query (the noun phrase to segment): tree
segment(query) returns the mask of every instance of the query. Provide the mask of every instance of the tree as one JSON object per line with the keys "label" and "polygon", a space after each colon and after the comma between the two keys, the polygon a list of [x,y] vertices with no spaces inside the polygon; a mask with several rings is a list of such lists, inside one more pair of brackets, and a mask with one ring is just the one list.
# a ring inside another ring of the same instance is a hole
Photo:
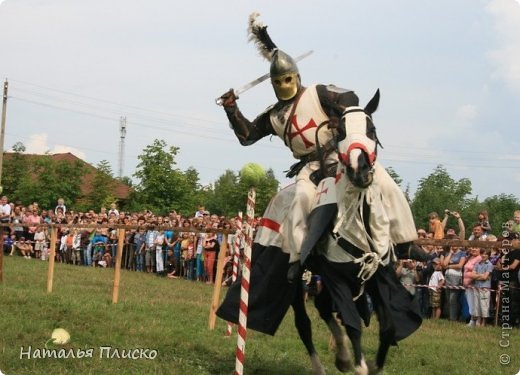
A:
{"label": "tree", "polygon": [[400,187],[403,180],[402,179],[396,171],[390,166],[384,169],[387,171],[387,172],[392,178],[396,183]]}
{"label": "tree", "polygon": [[503,225],[513,218],[514,211],[520,207],[520,200],[513,195],[509,194],[499,194],[485,199],[483,203],[484,208],[488,211],[490,224],[493,232],[497,236],[501,234],[503,230]]}
{"label": "tree", "polygon": [[8,162],[4,161],[2,176],[3,195],[7,195],[11,201],[21,201],[24,197],[24,191],[27,189],[30,182],[29,169],[29,164],[26,157],[23,154],[26,149],[22,142],[18,142],[13,145],[13,154]]}
{"label": "tree", "polygon": [[[267,207],[272,197],[278,192],[280,183],[275,177],[273,169],[268,169],[264,177],[260,181],[256,187],[255,216],[261,216]],[[247,200],[247,196],[248,186],[244,185],[241,180],[239,185],[241,190],[247,194],[240,196],[244,199],[241,204],[243,208],[241,210],[245,210]]]}
{"label": "tree", "polygon": [[112,169],[108,161],[102,160],[97,165],[95,174],[92,183],[92,190],[87,194],[86,199],[89,208],[98,209],[102,207],[107,207],[111,203],[116,201],[115,197],[111,193],[114,189],[115,182]]}
{"label": "tree", "polygon": [[214,184],[213,192],[209,195],[210,199],[206,203],[206,207],[212,212],[227,216],[235,216],[238,211],[244,211],[245,207],[245,200],[243,200],[243,207],[238,209],[237,202],[238,198],[237,197],[239,191],[238,186],[238,175],[230,170],[226,170],[223,175],[220,176]]}
{"label": "tree", "polygon": [[[238,212],[245,212],[247,201],[247,195],[250,188],[246,181],[242,180],[239,174],[227,169],[215,183],[214,188],[206,207],[212,212],[230,217],[236,216]],[[261,216],[272,198],[279,188],[279,181],[275,178],[273,170],[269,168],[264,176],[255,187],[256,191],[255,212],[255,216]]]}
{"label": "tree", "polygon": [[428,214],[432,212],[437,212],[441,218],[445,209],[449,209],[453,211],[463,212],[470,202],[468,197],[472,191],[471,183],[469,179],[463,178],[458,181],[453,180],[448,173],[445,168],[440,165],[427,177],[419,180],[419,185],[411,205],[416,225],[423,227],[427,227],[428,223]]}
{"label": "tree", "polygon": [[165,141],[156,139],[153,143],[144,149],[142,154],[138,156],[139,161],[136,172],[133,174],[139,181],[136,187],[136,191],[132,198],[132,207],[137,207],[148,208],[155,212],[164,213],[171,209],[175,209],[189,216],[196,207],[197,194],[200,189],[198,174],[193,168],[188,169],[185,173],[175,167],[176,163],[175,159],[180,148],[172,146],[168,147]]}
{"label": "tree", "polygon": [[[82,178],[85,174],[87,170],[84,162],[77,160],[72,163],[62,160],[56,162],[55,169],[55,175],[57,183],[57,187],[54,193],[52,204],[56,204],[57,199],[61,197],[67,202],[69,202],[69,207],[74,210],[75,206],[75,203],[82,194],[81,190]],[[111,183],[107,184],[107,188],[111,188],[114,184]]]}

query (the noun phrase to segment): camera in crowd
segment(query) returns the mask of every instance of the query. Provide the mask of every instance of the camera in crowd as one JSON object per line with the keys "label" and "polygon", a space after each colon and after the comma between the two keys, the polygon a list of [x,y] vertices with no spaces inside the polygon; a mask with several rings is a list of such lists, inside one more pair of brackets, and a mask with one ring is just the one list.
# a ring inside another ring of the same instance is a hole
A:
{"label": "camera in crowd", "polygon": [[453,215],[453,212],[451,210],[447,209],[445,209],[445,214],[449,216]]}

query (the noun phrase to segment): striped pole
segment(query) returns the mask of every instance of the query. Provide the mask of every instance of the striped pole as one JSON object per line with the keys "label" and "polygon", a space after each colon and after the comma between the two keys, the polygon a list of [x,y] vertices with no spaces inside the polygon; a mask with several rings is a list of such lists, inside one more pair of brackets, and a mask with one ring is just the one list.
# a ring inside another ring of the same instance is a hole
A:
{"label": "striped pole", "polygon": [[[236,281],[238,274],[238,266],[240,254],[240,247],[242,235],[242,214],[241,210],[238,214],[239,219],[237,223],[237,228],[232,246],[233,251],[232,256],[233,261],[232,274],[232,284]],[[225,336],[231,336],[232,332],[233,324],[228,321]]]}
{"label": "striped pole", "polygon": [[245,354],[245,349],[247,326],[247,318],[249,290],[252,245],[253,237],[253,229],[252,225],[254,217],[254,210],[256,195],[255,187],[251,187],[248,193],[248,195],[244,235],[245,233],[244,263],[242,273],[239,318],[239,323],[237,339],[236,360],[235,375],[242,375],[244,366]]}

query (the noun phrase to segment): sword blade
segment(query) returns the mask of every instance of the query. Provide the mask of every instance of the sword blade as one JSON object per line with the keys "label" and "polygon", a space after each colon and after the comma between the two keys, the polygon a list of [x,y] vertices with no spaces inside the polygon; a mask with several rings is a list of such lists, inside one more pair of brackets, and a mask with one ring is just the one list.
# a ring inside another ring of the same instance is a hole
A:
{"label": "sword blade", "polygon": [[[240,94],[254,87],[262,82],[266,80],[270,77],[270,73],[267,73],[242,86],[238,88],[233,90],[234,95],[238,98]],[[298,62],[302,60],[310,55],[315,51],[311,50],[310,50],[305,53],[299,56],[294,59],[295,62]],[[217,105],[222,105],[223,101],[221,97],[217,97],[215,101]]]}

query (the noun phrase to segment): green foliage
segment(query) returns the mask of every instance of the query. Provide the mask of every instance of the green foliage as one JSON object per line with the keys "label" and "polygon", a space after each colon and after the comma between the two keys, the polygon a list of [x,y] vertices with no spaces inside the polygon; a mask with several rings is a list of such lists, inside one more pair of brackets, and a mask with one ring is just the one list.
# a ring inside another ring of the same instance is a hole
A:
{"label": "green foliage", "polygon": [[165,141],[156,139],[153,143],[144,149],[142,154],[138,156],[139,162],[136,171],[133,176],[138,179],[138,183],[135,187],[135,194],[133,195],[131,204],[136,207],[146,208],[158,213],[164,213],[171,209],[174,209],[186,215],[193,213],[197,205],[200,198],[200,188],[198,173],[195,169],[191,168],[183,172],[174,166],[177,164],[175,159],[180,148],[172,146],[168,147]]}
{"label": "green foliage", "polygon": [[4,161],[2,176],[3,195],[7,195],[11,201],[21,201],[24,197],[24,191],[27,189],[30,179],[28,172],[29,170],[29,164],[26,158],[22,155],[25,150],[25,147],[20,141],[13,146],[14,152],[8,162]]}
{"label": "green foliage", "polygon": [[472,190],[470,179],[463,178],[458,181],[453,180],[443,166],[439,165],[435,169],[430,175],[420,180],[417,191],[411,204],[416,226],[428,228],[428,214],[432,212],[437,212],[441,218],[445,209],[449,209],[453,211],[463,212],[468,204],[468,200]]}
{"label": "green foliage", "polygon": [[417,227],[421,226],[425,228],[428,226],[427,217],[430,212],[437,212],[442,219],[445,209],[459,212],[465,224],[467,238],[471,232],[471,227],[478,222],[478,213],[484,210],[488,212],[493,234],[498,235],[502,232],[502,224],[512,218],[514,210],[520,206],[520,200],[513,195],[501,194],[487,198],[482,202],[478,200],[478,197],[470,197],[471,193],[471,183],[468,179],[463,178],[458,181],[454,181],[443,166],[437,166],[433,173],[419,181],[419,186],[411,205]]}
{"label": "green foliage", "polygon": [[[246,212],[247,195],[250,188],[250,180],[246,179],[242,179],[240,175],[230,170],[227,170],[215,183],[213,193],[209,195],[211,199],[206,203],[206,207],[212,212],[230,217],[236,216],[238,212]],[[256,186],[255,216],[261,216],[267,207],[269,202],[279,188],[279,182],[275,178],[273,170],[270,169],[266,171],[264,176],[258,180]]]}
{"label": "green foliage", "polygon": [[241,169],[239,174],[240,180],[246,184],[250,187],[256,187],[260,182],[260,180],[265,176],[265,172],[262,166],[256,163],[246,163]]}
{"label": "green foliage", "polygon": [[500,235],[503,229],[503,225],[513,218],[515,210],[519,209],[520,205],[520,200],[511,194],[500,194],[485,199],[482,206],[487,210],[492,231],[496,236]]}
{"label": "green foliage", "polygon": [[403,180],[402,179],[396,171],[390,166],[384,169],[387,171],[387,172],[392,178],[396,183],[400,187]]}
{"label": "green foliage", "polygon": [[113,190],[115,183],[111,166],[108,161],[102,160],[97,165],[95,174],[92,183],[92,189],[86,196],[87,207],[98,211],[102,207],[106,207],[111,203],[115,201],[115,199],[111,193]]}
{"label": "green foliage", "polygon": [[[66,202],[70,202],[69,207],[73,208],[73,203],[80,197],[81,191],[81,178],[85,172],[84,162],[78,161],[72,164],[65,161],[56,161],[49,155],[43,155],[37,158],[32,159],[31,162],[19,152],[15,152],[12,156],[10,162],[5,164],[4,174],[8,184],[7,194],[11,201],[19,202],[26,205],[37,201],[41,207],[54,207],[58,198],[63,197]],[[25,149],[21,143],[15,149],[19,151]]]}
{"label": "green foliage", "polygon": [[242,200],[243,204],[243,207],[237,209],[237,201],[243,197],[237,198],[237,194],[239,194],[239,190],[237,186],[238,179],[237,174],[230,170],[226,170],[217,180],[214,185],[213,191],[209,194],[209,198],[205,203],[206,208],[212,212],[223,215],[230,216],[235,216],[238,211],[245,211],[245,200]]}

